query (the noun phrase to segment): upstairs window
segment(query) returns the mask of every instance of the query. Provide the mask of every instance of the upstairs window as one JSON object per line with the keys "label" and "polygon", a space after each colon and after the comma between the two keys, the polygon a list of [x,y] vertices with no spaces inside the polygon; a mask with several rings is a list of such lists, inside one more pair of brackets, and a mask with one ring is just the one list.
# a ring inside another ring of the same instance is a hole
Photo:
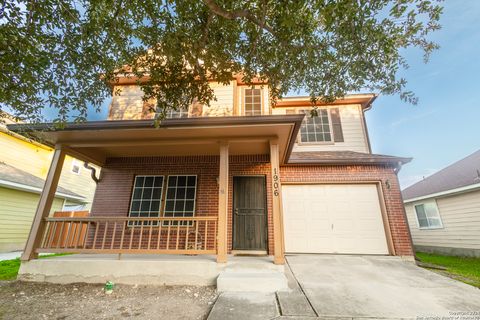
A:
{"label": "upstairs window", "polygon": [[436,202],[432,201],[434,202],[429,202],[415,205],[415,211],[418,223],[419,229],[437,229],[443,227],[440,217]]}
{"label": "upstairs window", "polygon": [[188,116],[188,108],[180,108],[177,110],[170,109],[166,114],[166,118],[168,119],[179,118],[187,118]]}
{"label": "upstairs window", "polygon": [[261,92],[261,89],[245,89],[244,111],[246,116],[257,116],[262,114]]}
{"label": "upstairs window", "polygon": [[[159,217],[163,186],[164,176],[146,176],[140,175],[135,177],[134,185],[129,216],[135,218],[135,217],[144,218]],[[129,222],[129,226],[135,225],[142,225],[139,221]],[[152,223],[144,222],[143,225],[149,225]]]}
{"label": "upstairs window", "polygon": [[305,117],[302,123],[300,130],[300,141],[308,143],[313,142],[332,142],[332,138],[331,127],[329,117],[329,113],[327,109],[317,109],[318,116],[311,117],[310,110],[301,110],[301,113],[305,113]]}

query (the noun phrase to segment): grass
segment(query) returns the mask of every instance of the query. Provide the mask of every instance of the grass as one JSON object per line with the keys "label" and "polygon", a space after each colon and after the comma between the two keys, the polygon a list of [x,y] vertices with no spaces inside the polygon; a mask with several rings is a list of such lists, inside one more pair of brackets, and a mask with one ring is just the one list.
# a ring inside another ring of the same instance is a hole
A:
{"label": "grass", "polygon": [[[16,258],[16,259],[0,261],[0,281],[3,280],[15,280],[17,276],[20,265],[21,262],[19,258]],[[66,255],[68,254],[50,254],[48,255],[42,255],[38,258],[44,259],[42,258],[49,258],[49,257]]]}
{"label": "grass", "polygon": [[472,285],[480,288],[480,258],[468,257],[463,257],[449,256],[434,254],[427,253],[417,252],[417,257],[423,262],[444,267],[448,270],[444,271],[439,272],[453,278]]}

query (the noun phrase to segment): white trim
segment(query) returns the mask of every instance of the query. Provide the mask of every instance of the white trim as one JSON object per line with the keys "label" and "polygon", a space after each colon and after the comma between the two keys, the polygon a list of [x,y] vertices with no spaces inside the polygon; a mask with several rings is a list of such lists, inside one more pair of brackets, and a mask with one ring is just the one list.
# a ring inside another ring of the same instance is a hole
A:
{"label": "white trim", "polygon": [[[31,192],[39,194],[42,192],[42,188],[34,187],[22,184],[9,181],[5,180],[0,180],[0,186],[3,186],[9,188],[18,190],[23,191]],[[62,198],[67,199],[76,200],[84,202],[86,202],[84,197],[79,197],[62,193],[60,192],[56,192],[55,195]]]}
{"label": "white trim", "polygon": [[470,191],[472,191],[476,189],[480,189],[480,183],[476,183],[478,184],[474,184],[467,186],[457,188],[439,192],[430,194],[409,199],[402,201],[405,203],[410,203],[430,198],[443,196]]}

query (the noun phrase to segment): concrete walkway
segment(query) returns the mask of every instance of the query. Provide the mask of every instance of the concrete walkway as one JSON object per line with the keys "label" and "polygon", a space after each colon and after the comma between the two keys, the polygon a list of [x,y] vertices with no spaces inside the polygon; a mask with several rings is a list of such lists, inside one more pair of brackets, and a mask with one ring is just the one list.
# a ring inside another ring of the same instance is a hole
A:
{"label": "concrete walkway", "polygon": [[407,262],[395,257],[362,256],[308,255],[287,256],[288,263],[286,272],[289,279],[289,290],[272,293],[256,293],[240,292],[220,294],[207,320],[234,319],[244,320],[273,319],[307,320],[312,319],[419,319],[423,316],[441,317],[448,316],[452,319],[478,319],[480,315],[480,290],[476,288],[418,267],[411,262]]}

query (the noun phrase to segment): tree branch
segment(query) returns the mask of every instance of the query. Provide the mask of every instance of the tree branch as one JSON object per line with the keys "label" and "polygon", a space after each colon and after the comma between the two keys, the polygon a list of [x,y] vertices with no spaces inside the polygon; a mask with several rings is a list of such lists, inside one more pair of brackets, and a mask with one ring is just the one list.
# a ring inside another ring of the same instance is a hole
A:
{"label": "tree branch", "polygon": [[239,18],[244,18],[260,27],[275,36],[275,31],[269,26],[265,22],[265,17],[261,20],[254,16],[249,10],[245,9],[241,10],[229,11],[222,8],[213,0],[202,0],[212,12],[224,18],[229,20],[233,20]]}

